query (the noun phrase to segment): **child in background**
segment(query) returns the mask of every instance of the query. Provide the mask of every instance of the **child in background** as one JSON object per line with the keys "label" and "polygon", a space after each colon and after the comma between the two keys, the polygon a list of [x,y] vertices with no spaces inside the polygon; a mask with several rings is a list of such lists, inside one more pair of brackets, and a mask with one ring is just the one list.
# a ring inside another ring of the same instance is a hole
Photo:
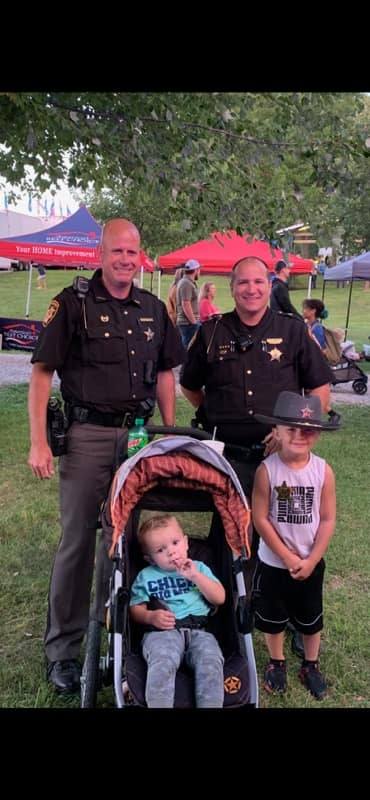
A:
{"label": "child in background", "polygon": [[[133,621],[150,629],[143,635],[142,646],[143,656],[147,663],[147,677],[145,695],[147,706],[153,708],[173,708],[174,702],[176,673],[183,659],[195,672],[195,694],[197,707],[210,708],[222,707],[224,698],[223,655],[215,637],[204,629],[212,606],[222,605],[225,600],[225,589],[205,564],[188,558],[188,540],[176,518],[170,515],[159,515],[151,518],[142,524],[137,535],[146,560],[151,565],[140,571],[131,588],[130,613]],[[152,610],[148,607],[153,596],[160,607]]]}
{"label": "child in background", "polygon": [[345,330],[339,328],[335,328],[333,332],[338,342],[339,342],[342,353],[347,359],[356,361],[361,359],[361,355],[356,351],[354,342],[350,340],[345,340]]}
{"label": "child in background", "polygon": [[325,565],[323,557],[334,532],[336,508],[334,472],[325,461],[311,452],[322,430],[334,430],[339,426],[322,422],[320,398],[316,396],[304,396],[284,391],[278,396],[272,418],[255,414],[259,421],[274,425],[281,449],[267,457],[257,469],[252,498],[252,515],[254,524],[260,536],[258,555],[259,559],[253,582],[255,619],[255,627],[264,632],[270,659],[264,674],[264,687],[269,692],[285,692],[287,687],[286,666],[284,655],[284,631],[289,621],[303,634],[304,658],[299,674],[300,680],[316,699],[323,699],[327,690],[326,681],[319,668],[320,633],[323,627],[322,590]]}

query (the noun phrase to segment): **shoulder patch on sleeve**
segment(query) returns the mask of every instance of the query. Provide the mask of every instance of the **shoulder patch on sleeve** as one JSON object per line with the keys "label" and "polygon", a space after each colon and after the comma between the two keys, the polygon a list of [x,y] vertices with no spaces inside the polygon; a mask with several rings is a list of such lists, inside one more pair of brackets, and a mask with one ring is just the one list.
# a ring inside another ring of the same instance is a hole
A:
{"label": "shoulder patch on sleeve", "polygon": [[44,319],[42,323],[43,327],[47,327],[47,326],[55,317],[58,312],[60,305],[60,304],[57,300],[53,300],[50,304],[46,312]]}

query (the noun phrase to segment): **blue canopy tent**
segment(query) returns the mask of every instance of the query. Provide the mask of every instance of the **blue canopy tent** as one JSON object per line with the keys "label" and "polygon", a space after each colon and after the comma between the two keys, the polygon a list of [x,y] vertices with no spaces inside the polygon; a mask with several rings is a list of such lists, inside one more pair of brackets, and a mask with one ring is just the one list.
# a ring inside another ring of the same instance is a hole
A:
{"label": "blue canopy tent", "polygon": [[346,338],[349,325],[350,310],[351,304],[353,281],[364,280],[370,280],[370,251],[340,263],[333,267],[327,268],[324,273],[324,277],[322,299],[324,298],[326,282],[334,281],[350,281],[350,286],[345,327],[345,336]]}
{"label": "blue canopy tent", "polygon": [[4,238],[0,240],[0,255],[22,261],[34,262],[51,265],[71,266],[75,267],[82,266],[96,267],[100,262],[98,249],[101,233],[101,227],[85,207],[81,206],[75,213],[56,225],[36,232],[23,235]]}
{"label": "blue canopy tent", "polygon": [[[40,264],[75,268],[80,267],[94,269],[100,266],[100,253],[99,246],[102,232],[102,228],[89,212],[85,206],[81,205],[75,213],[56,225],[45,229],[19,236],[14,236],[0,239],[0,256],[30,263],[30,268],[25,317],[29,317],[29,311],[32,275],[32,264]],[[140,253],[142,270],[153,273],[154,264],[142,249]]]}

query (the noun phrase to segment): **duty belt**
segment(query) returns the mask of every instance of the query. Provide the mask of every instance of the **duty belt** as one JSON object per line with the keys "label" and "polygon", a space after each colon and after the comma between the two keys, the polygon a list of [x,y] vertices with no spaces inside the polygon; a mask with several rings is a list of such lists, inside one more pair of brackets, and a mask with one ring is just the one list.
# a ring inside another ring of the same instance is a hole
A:
{"label": "duty belt", "polygon": [[243,447],[243,446],[231,443],[225,443],[225,453],[228,458],[233,458],[236,460],[245,461],[252,460],[250,461],[258,460],[262,459],[265,448],[265,445],[261,443],[256,443],[249,446]]}
{"label": "duty belt", "polygon": [[135,412],[131,411],[122,412],[121,414],[117,414],[101,412],[97,410],[79,406],[72,406],[66,405],[66,414],[70,424],[74,421],[84,424],[87,423],[109,427],[130,427],[133,425],[135,417]]}

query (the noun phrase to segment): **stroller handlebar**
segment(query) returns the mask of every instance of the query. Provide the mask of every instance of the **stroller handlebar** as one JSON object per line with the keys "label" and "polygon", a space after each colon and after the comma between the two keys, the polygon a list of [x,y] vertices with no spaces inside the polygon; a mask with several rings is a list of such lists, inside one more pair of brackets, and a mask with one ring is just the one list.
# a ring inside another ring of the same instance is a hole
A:
{"label": "stroller handlebar", "polygon": [[149,436],[154,435],[162,435],[189,436],[194,439],[201,440],[211,440],[213,435],[203,430],[197,428],[189,427],[166,426],[154,425],[147,425],[146,428]]}

